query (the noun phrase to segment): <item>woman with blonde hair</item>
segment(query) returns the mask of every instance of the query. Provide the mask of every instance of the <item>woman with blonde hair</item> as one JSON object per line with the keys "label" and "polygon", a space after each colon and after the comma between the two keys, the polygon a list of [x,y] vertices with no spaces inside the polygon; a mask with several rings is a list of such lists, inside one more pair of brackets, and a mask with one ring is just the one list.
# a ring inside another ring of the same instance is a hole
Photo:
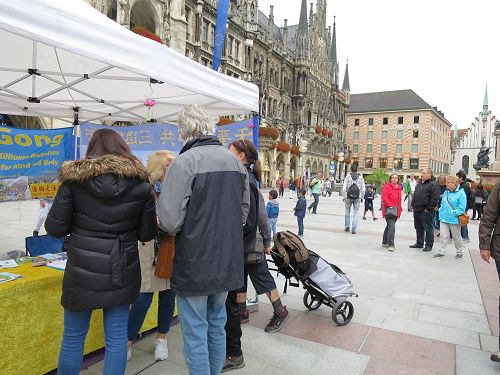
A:
{"label": "woman with blonde hair", "polygon": [[[131,347],[136,338],[151,304],[153,298],[154,292],[158,292],[158,320],[157,337],[155,343],[154,359],[158,361],[168,359],[168,354],[167,335],[173,317],[175,294],[170,288],[170,279],[155,276],[155,266],[158,259],[159,239],[139,244],[139,255],[142,279],[140,293],[136,301],[132,304],[129,315],[128,324],[128,342],[127,361],[131,356]],[[175,157],[174,154],[168,151],[157,151],[149,156],[146,169],[149,174],[149,180],[155,191],[156,199],[160,195],[163,180],[168,167]]]}
{"label": "woman with blonde hair", "polygon": [[459,259],[463,257],[463,251],[464,247],[461,235],[461,228],[459,220],[459,216],[466,212],[467,202],[467,198],[464,191],[460,186],[459,178],[455,176],[446,176],[446,184],[447,190],[443,193],[439,210],[441,240],[441,244],[433,258],[444,257],[450,234],[451,233],[456,249],[456,254],[455,258]]}

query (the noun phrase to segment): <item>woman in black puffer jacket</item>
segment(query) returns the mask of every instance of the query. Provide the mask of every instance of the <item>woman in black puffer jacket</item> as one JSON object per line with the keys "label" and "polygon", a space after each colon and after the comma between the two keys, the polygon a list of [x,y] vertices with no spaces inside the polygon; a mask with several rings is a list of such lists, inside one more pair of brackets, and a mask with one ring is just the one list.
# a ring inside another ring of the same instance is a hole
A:
{"label": "woman in black puffer jacket", "polygon": [[146,242],[153,239],[157,231],[154,194],[148,181],[148,174],[141,162],[132,155],[129,148],[119,134],[110,129],[103,129],[95,132],[91,139],[85,159],[66,163],[59,172],[60,187],[45,224],[46,232],[55,237],[70,235],[67,264],[63,280],[62,303],[64,310],[64,331],[59,358],[58,374],[69,375],[78,374],[82,363],[84,342],[93,309],[103,309],[106,341],[106,350],[103,374],[124,374],[126,363],[127,339],[127,325],[129,305],[138,297],[141,280],[140,265],[138,255],[138,241]]}

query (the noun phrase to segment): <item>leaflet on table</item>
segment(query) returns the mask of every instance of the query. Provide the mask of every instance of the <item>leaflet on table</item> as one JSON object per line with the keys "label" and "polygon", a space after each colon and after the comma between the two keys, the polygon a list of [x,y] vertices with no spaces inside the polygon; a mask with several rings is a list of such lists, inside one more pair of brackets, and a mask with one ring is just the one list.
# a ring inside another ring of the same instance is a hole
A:
{"label": "leaflet on table", "polygon": [[0,284],[14,280],[23,277],[20,275],[7,272],[3,272],[1,273],[0,274]]}
{"label": "leaflet on table", "polygon": [[52,262],[58,260],[62,260],[67,259],[67,254],[63,252],[59,253],[49,253],[40,255],[39,257],[49,261]]}
{"label": "leaflet on table", "polygon": [[18,267],[18,265],[15,260],[11,259],[9,260],[0,261],[0,268],[11,268]]}
{"label": "leaflet on table", "polygon": [[47,264],[47,267],[55,269],[64,271],[66,267],[67,259],[62,259],[64,260],[56,260],[51,262]]}

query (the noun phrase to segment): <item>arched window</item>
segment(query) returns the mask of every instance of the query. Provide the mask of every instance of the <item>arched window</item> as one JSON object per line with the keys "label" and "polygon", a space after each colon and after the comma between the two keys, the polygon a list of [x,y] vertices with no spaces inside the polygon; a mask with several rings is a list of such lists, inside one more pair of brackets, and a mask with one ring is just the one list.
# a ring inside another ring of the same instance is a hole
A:
{"label": "arched window", "polygon": [[133,6],[131,10],[130,23],[130,27],[132,31],[136,27],[141,27],[149,31],[154,34],[156,34],[156,14],[154,10],[149,2],[144,0],[136,2]]}
{"label": "arched window", "polygon": [[117,20],[117,0],[114,0],[112,1],[107,13],[107,17],[115,21]]}
{"label": "arched window", "polygon": [[468,155],[464,155],[462,158],[462,168],[465,172],[466,176],[468,174],[469,168],[469,157]]}

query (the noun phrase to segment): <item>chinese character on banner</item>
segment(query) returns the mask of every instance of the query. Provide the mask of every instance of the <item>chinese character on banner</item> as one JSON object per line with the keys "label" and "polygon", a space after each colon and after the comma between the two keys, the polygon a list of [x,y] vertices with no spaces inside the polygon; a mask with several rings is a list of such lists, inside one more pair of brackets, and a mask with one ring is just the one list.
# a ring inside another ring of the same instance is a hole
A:
{"label": "chinese character on banner", "polygon": [[85,134],[89,140],[91,139],[95,131],[94,129],[85,129]]}
{"label": "chinese character on banner", "polygon": [[139,145],[144,144],[152,144],[152,140],[151,142],[149,131],[143,130],[145,131],[139,131],[139,138],[138,143]]}
{"label": "chinese character on banner", "polygon": [[252,132],[253,130],[246,127],[245,127],[238,130],[235,135],[237,139],[247,138],[252,139],[253,134]]}
{"label": "chinese character on banner", "polygon": [[128,144],[137,144],[137,135],[135,131],[128,131],[126,134],[125,142]]}
{"label": "chinese character on banner", "polygon": [[171,146],[175,146],[174,134],[173,131],[169,131],[163,130],[161,133],[160,138],[161,144],[164,145],[168,142],[169,142]]}
{"label": "chinese character on banner", "polygon": [[218,130],[217,134],[220,141],[224,147],[227,147],[231,143],[230,130]]}

